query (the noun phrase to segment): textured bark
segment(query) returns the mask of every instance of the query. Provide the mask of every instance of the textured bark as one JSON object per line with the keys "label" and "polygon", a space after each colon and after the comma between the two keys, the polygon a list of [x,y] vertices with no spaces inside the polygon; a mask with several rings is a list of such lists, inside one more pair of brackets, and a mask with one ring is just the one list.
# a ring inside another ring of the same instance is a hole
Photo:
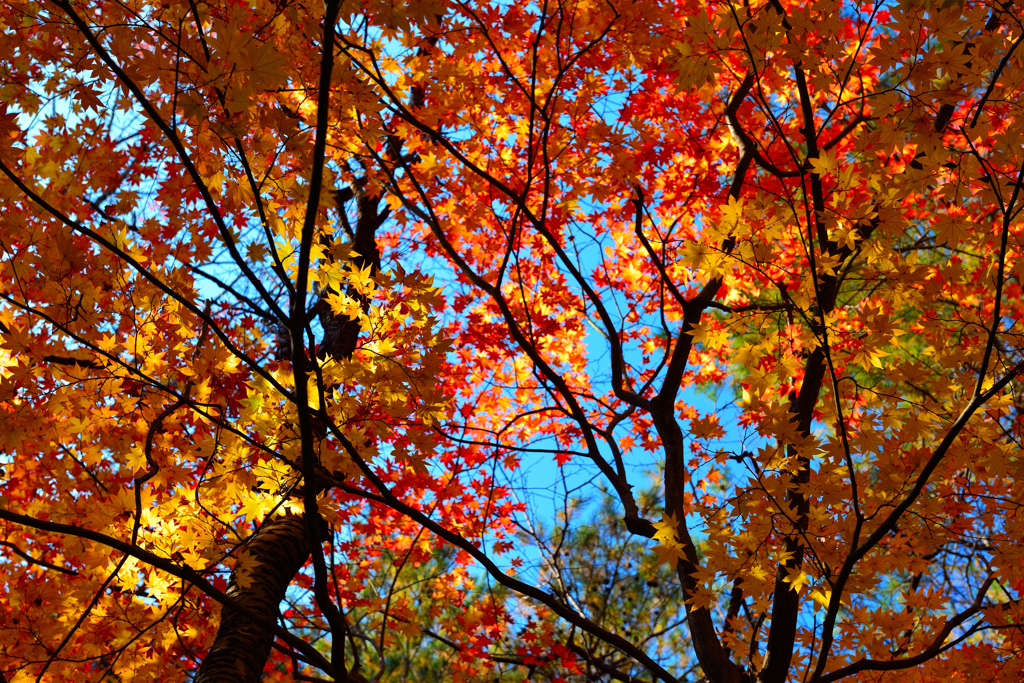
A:
{"label": "textured bark", "polygon": [[[247,545],[248,552],[259,563],[251,573],[252,582],[246,590],[238,586],[233,574],[226,593],[268,621],[275,622],[279,615],[278,608],[292,579],[309,557],[310,552],[301,515],[290,515],[268,519]],[[213,647],[199,668],[195,683],[255,683],[259,681],[274,639],[273,634],[225,607],[222,613],[221,622]]]}

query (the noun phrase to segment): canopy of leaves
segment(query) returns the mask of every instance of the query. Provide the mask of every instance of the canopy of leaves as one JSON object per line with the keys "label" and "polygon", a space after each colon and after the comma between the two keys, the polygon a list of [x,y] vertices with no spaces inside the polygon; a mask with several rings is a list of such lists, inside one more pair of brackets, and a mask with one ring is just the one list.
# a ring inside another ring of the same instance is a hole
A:
{"label": "canopy of leaves", "polygon": [[[404,670],[426,678],[668,681],[1007,680],[1024,676],[1021,416],[1024,139],[1024,26],[1013,0],[909,0],[855,5],[834,0],[489,2],[485,0],[351,1],[12,0],[0,8],[0,674],[8,680],[400,680]],[[560,493],[557,514],[535,504],[542,488]],[[578,501],[603,502],[585,516]]]}

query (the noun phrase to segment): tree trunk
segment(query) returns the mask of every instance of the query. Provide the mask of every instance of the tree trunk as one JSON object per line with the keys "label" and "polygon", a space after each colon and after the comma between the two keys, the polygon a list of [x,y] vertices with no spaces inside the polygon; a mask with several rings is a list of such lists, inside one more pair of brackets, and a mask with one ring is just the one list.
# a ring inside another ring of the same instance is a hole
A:
{"label": "tree trunk", "polygon": [[[248,552],[258,562],[251,574],[252,583],[245,589],[238,586],[233,573],[226,593],[270,622],[275,622],[279,615],[278,608],[292,579],[309,557],[310,551],[301,515],[290,514],[285,516],[268,519],[247,545]],[[274,639],[273,634],[233,611],[224,608],[219,629],[213,646],[199,668],[195,683],[259,683]]]}

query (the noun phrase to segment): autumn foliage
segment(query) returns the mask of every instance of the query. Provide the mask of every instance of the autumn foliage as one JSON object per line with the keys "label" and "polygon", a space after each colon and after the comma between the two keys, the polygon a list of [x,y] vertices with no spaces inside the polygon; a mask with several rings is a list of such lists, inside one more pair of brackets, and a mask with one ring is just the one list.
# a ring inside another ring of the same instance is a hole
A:
{"label": "autumn foliage", "polygon": [[548,680],[553,681],[1019,681],[1024,674],[1024,458],[1022,454],[1024,271],[1024,13],[1012,0],[792,1],[593,0],[526,2],[8,0],[0,13],[0,681]]}

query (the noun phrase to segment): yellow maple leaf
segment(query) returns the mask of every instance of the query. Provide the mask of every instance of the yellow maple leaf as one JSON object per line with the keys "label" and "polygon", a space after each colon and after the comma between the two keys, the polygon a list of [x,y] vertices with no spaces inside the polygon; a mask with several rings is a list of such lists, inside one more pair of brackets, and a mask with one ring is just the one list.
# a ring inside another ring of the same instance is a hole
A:
{"label": "yellow maple leaf", "polygon": [[119,344],[116,335],[104,335],[98,342],[99,348],[103,351],[109,353],[113,352]]}
{"label": "yellow maple leaf", "polygon": [[792,589],[799,593],[805,585],[809,585],[812,580],[810,576],[800,568],[792,568],[784,579],[785,582],[790,584]]}
{"label": "yellow maple leaf", "polygon": [[239,514],[244,515],[247,523],[260,520],[272,506],[271,502],[265,497],[257,495],[246,496],[243,500],[242,505],[239,510]]}
{"label": "yellow maple leaf", "polygon": [[816,611],[822,606],[828,608],[833,594],[832,590],[820,590],[816,588],[812,588],[809,594],[815,602],[814,609]]}
{"label": "yellow maple leaf", "polygon": [[810,159],[810,163],[814,172],[820,176],[834,175],[838,169],[838,163],[837,159],[823,151],[819,153],[818,158]]}
{"label": "yellow maple leaf", "polygon": [[678,537],[678,522],[673,514],[665,514],[661,522],[654,522],[654,525],[657,530],[653,537],[654,540],[671,543],[675,543]]}

